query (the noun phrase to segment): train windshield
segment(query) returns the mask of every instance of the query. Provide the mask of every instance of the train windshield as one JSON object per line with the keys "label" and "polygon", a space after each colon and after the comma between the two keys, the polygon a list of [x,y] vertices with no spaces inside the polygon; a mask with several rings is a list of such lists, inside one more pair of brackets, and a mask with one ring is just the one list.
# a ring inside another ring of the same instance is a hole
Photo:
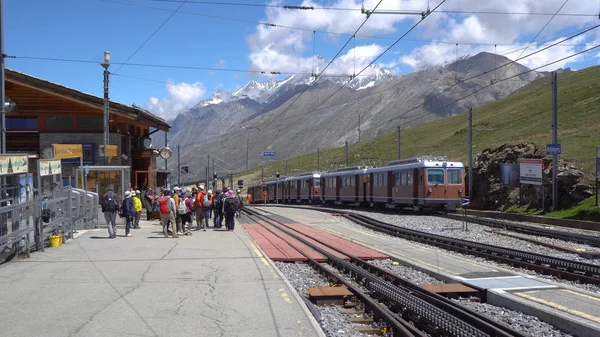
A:
{"label": "train windshield", "polygon": [[427,178],[428,184],[432,185],[435,184],[444,184],[444,170],[442,169],[428,169],[427,172]]}
{"label": "train windshield", "polygon": [[320,181],[319,179],[315,179],[314,182],[316,188],[319,188],[320,186]]}
{"label": "train windshield", "polygon": [[460,169],[448,169],[447,172],[447,176],[448,184],[462,184],[462,170]]}

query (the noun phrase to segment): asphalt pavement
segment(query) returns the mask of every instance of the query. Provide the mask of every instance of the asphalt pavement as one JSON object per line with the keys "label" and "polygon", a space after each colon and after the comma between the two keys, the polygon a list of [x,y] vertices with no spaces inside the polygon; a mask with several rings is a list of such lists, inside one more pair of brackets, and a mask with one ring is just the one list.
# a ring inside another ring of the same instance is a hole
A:
{"label": "asphalt pavement", "polygon": [[119,226],[117,239],[108,239],[106,227],[78,233],[78,237],[57,248],[47,248],[45,252],[34,252],[29,259],[17,259],[0,266],[0,296],[3,304],[0,308],[0,330],[4,336],[234,336],[264,337],[323,336],[310,314],[267,259],[266,260],[239,224],[234,232],[210,228],[205,232],[192,231],[194,235],[164,238],[158,222],[141,221],[142,229],[132,229],[133,237],[124,237],[123,227]]}

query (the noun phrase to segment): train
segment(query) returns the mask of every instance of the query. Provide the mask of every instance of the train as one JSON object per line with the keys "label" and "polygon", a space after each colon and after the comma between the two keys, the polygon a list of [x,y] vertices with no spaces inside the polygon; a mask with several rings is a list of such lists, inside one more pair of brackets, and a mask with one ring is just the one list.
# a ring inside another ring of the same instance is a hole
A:
{"label": "train", "polygon": [[280,203],[357,205],[375,207],[400,208],[411,207],[418,211],[438,210],[453,211],[461,204],[461,199],[466,196],[465,181],[465,169],[462,163],[448,161],[447,156],[422,155],[417,157],[391,161],[384,166],[378,167],[355,166],[341,168],[328,172],[312,172],[249,186],[248,193],[252,195],[252,203]]}

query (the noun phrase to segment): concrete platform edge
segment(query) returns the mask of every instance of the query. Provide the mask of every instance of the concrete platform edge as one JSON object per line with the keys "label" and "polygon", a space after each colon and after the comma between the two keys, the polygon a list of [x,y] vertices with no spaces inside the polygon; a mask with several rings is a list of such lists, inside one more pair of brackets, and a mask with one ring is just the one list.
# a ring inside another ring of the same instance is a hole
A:
{"label": "concrete platform edge", "polygon": [[[274,263],[267,255],[258,244],[252,245],[261,253],[263,258],[268,262],[270,266],[284,282],[289,289],[309,320],[311,324],[315,329],[315,330],[320,337],[327,337],[311,312],[296,290],[285,276],[276,266]],[[249,240],[253,243],[255,243],[251,236],[244,230]]]}
{"label": "concrete platform edge", "polygon": [[508,309],[521,312],[525,314],[537,317],[542,321],[552,325],[560,329],[565,332],[572,334],[579,337],[594,337],[598,336],[598,327],[590,324],[586,321],[565,313],[558,311],[550,311],[549,308],[542,304],[536,304],[525,299],[521,299],[515,295],[501,290],[489,290],[487,293],[487,303],[494,305],[504,307]]}

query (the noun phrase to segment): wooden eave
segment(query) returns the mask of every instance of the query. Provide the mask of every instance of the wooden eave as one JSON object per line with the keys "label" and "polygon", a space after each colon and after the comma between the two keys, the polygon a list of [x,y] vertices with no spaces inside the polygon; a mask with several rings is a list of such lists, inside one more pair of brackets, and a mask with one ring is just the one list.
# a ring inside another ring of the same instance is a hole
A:
{"label": "wooden eave", "polygon": [[[5,75],[6,81],[48,94],[58,96],[76,103],[85,105],[103,112],[104,104],[103,98],[88,94],[60,85],[8,69],[5,69]],[[111,101],[109,105],[111,113],[133,120],[141,122],[151,127],[168,132],[171,126],[164,120],[142,109],[128,106],[123,104]]]}

